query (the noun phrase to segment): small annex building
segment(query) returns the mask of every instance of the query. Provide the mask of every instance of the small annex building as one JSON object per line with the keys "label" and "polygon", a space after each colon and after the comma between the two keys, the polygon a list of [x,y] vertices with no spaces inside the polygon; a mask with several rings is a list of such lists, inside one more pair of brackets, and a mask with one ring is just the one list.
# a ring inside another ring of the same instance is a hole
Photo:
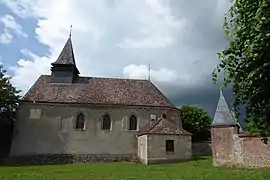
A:
{"label": "small annex building", "polygon": [[191,134],[181,128],[175,123],[162,117],[155,122],[154,122],[144,130],[141,131],[138,135],[138,156],[141,162],[145,164],[150,164],[176,162],[182,161],[188,159],[192,156],[192,152],[190,150],[192,145],[191,142]]}

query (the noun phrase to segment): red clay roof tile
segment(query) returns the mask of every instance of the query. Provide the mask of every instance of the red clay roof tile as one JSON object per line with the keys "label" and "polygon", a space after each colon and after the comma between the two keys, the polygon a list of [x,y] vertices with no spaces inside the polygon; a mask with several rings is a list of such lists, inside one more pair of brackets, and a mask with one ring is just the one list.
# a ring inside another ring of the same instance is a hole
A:
{"label": "red clay roof tile", "polygon": [[80,77],[78,82],[70,84],[58,83],[51,83],[51,76],[47,75],[41,75],[38,79],[25,95],[22,100],[26,101],[47,102],[72,103],[104,104],[118,105],[135,105],[150,106],[171,107],[176,108],[149,80],[122,79],[112,78],[84,77]]}

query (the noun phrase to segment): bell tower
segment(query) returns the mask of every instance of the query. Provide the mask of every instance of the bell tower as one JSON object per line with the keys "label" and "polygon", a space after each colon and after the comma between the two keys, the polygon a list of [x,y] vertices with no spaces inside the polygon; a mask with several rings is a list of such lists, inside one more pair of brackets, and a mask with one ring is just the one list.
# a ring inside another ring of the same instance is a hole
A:
{"label": "bell tower", "polygon": [[70,34],[69,37],[57,60],[53,63],[50,65],[52,65],[51,70],[51,74],[52,78],[51,79],[51,83],[75,83],[78,78],[80,73],[76,66],[74,54],[72,45],[71,36]]}

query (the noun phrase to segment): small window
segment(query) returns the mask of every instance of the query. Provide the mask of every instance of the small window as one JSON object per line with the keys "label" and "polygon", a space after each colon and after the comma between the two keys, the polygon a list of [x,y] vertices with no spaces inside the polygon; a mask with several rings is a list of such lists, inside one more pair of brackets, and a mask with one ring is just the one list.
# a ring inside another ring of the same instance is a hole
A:
{"label": "small window", "polygon": [[162,114],[162,118],[166,119],[167,115],[166,117],[166,114]]}
{"label": "small window", "polygon": [[137,119],[135,115],[131,115],[133,116],[130,116],[129,123],[129,130],[137,130]]}
{"label": "small window", "polygon": [[109,115],[107,113],[103,118],[102,125],[102,129],[105,130],[110,130],[111,128],[111,120]]}
{"label": "small window", "polygon": [[166,152],[174,152],[174,140],[166,140]]}
{"label": "small window", "polygon": [[78,113],[76,124],[76,129],[79,130],[83,130],[84,128],[85,122],[85,118],[83,114],[81,112],[79,115]]}

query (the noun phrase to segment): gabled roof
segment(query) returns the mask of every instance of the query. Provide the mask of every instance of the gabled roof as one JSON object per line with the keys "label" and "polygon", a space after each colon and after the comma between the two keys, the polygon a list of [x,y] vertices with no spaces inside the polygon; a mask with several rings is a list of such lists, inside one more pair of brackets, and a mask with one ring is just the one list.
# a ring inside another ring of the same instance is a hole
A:
{"label": "gabled roof", "polygon": [[38,79],[30,89],[25,95],[22,100],[27,101],[58,103],[98,104],[105,105],[131,105],[148,106],[171,107],[176,108],[150,81],[146,80],[125,79],[109,78],[87,77],[79,77],[77,81],[73,83],[51,83],[51,76],[47,75],[41,75]]}
{"label": "gabled roof", "polygon": [[159,118],[158,120],[150,125],[146,126],[142,131],[138,133],[138,137],[139,136],[147,134],[151,134],[168,135],[186,135],[191,136],[192,134],[186,131],[180,127],[180,125],[170,120],[162,118]]}
{"label": "gabled roof", "polygon": [[220,95],[217,107],[214,118],[212,124],[213,125],[232,125],[237,124],[237,122],[230,109],[229,108],[229,107],[222,92],[222,90],[220,90]]}
{"label": "gabled roof", "polygon": [[70,35],[67,41],[58,58],[54,63],[51,64],[53,65],[72,65],[76,66],[74,54],[73,49],[71,38],[71,37]]}

